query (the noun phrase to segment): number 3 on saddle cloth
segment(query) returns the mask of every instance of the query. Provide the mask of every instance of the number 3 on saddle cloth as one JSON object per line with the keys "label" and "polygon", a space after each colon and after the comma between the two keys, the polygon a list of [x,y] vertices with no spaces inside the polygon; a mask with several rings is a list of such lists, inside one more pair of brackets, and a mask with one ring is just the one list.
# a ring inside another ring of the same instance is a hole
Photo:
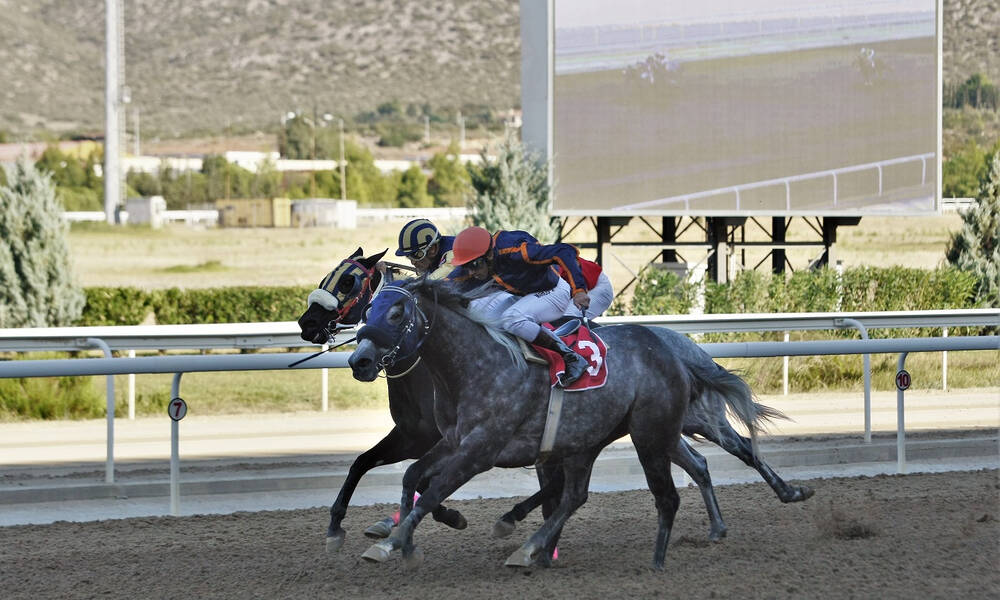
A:
{"label": "number 3 on saddle cloth", "polygon": [[[582,325],[575,331],[561,338],[567,346],[589,361],[589,366],[582,376],[565,390],[569,392],[586,390],[599,388],[605,385],[608,375],[606,359],[608,348],[601,338],[587,327]],[[565,371],[565,365],[561,355],[545,348],[532,344],[532,349],[548,361],[550,376],[550,386],[555,387],[559,381],[558,377]],[[550,330],[556,330],[550,324],[546,323],[541,325]]]}

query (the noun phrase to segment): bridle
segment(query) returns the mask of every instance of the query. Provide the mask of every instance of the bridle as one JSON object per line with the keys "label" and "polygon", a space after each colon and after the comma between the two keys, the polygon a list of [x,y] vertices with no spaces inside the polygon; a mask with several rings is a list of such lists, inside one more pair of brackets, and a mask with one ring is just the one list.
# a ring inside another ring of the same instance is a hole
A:
{"label": "bridle", "polygon": [[[381,289],[380,294],[392,292],[398,293],[404,297],[404,314],[408,313],[409,317],[401,329],[392,347],[378,362],[379,370],[385,370],[394,365],[397,361],[404,360],[417,354],[426,339],[433,325],[420,308],[418,299],[408,290],[402,287],[393,285],[386,285]],[[419,332],[419,338],[413,350],[402,356],[398,356],[407,337],[419,327],[423,330]],[[392,378],[401,377],[411,371],[419,361],[419,357],[404,373],[386,376]]]}

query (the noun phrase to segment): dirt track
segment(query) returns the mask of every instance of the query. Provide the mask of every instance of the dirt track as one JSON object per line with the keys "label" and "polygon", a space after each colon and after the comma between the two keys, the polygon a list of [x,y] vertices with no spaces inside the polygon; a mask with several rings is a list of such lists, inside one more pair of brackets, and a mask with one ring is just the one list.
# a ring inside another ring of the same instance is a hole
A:
{"label": "dirt track", "polygon": [[997,598],[1000,590],[1000,484],[998,470],[813,481],[817,496],[803,504],[781,505],[763,484],[719,487],[720,505],[731,531],[720,545],[706,542],[707,523],[697,490],[685,489],[664,573],[650,570],[655,513],[648,491],[594,494],[566,527],[556,568],[511,571],[502,562],[528,536],[529,528],[522,525],[511,538],[496,541],[488,536],[493,522],[511,503],[494,499],[451,503],[469,517],[470,529],[457,533],[427,519],[416,539],[427,555],[420,570],[409,572],[398,559],[384,565],[369,565],[358,558],[370,543],[359,532],[389,510],[387,505],[353,508],[345,524],[350,535],[340,556],[327,557],[323,549],[326,509],[175,518],[158,518],[0,528],[0,587],[4,598],[309,598],[314,597],[451,599],[481,597],[609,598],[684,597],[762,597]]}

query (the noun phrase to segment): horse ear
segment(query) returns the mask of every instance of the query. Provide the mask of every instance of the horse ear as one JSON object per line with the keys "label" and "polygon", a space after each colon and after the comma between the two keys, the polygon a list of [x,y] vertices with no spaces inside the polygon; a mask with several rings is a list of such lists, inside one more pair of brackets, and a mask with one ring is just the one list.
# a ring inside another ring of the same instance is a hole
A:
{"label": "horse ear", "polygon": [[360,246],[353,254],[349,256],[349,259],[354,259],[358,257],[363,255],[363,250]]}
{"label": "horse ear", "polygon": [[358,262],[366,267],[366,268],[371,269],[378,263],[388,250],[388,247],[387,249],[377,254],[373,255],[369,257],[358,259]]}

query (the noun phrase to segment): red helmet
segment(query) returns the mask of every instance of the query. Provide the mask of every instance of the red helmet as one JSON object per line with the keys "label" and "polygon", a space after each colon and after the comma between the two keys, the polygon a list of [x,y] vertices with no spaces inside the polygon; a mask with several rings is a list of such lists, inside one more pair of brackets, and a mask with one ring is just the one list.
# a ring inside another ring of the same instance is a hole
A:
{"label": "red helmet", "polygon": [[490,250],[492,243],[492,236],[486,229],[476,226],[465,228],[455,238],[452,250],[453,254],[452,265],[459,266],[465,264],[478,258],[484,255]]}

